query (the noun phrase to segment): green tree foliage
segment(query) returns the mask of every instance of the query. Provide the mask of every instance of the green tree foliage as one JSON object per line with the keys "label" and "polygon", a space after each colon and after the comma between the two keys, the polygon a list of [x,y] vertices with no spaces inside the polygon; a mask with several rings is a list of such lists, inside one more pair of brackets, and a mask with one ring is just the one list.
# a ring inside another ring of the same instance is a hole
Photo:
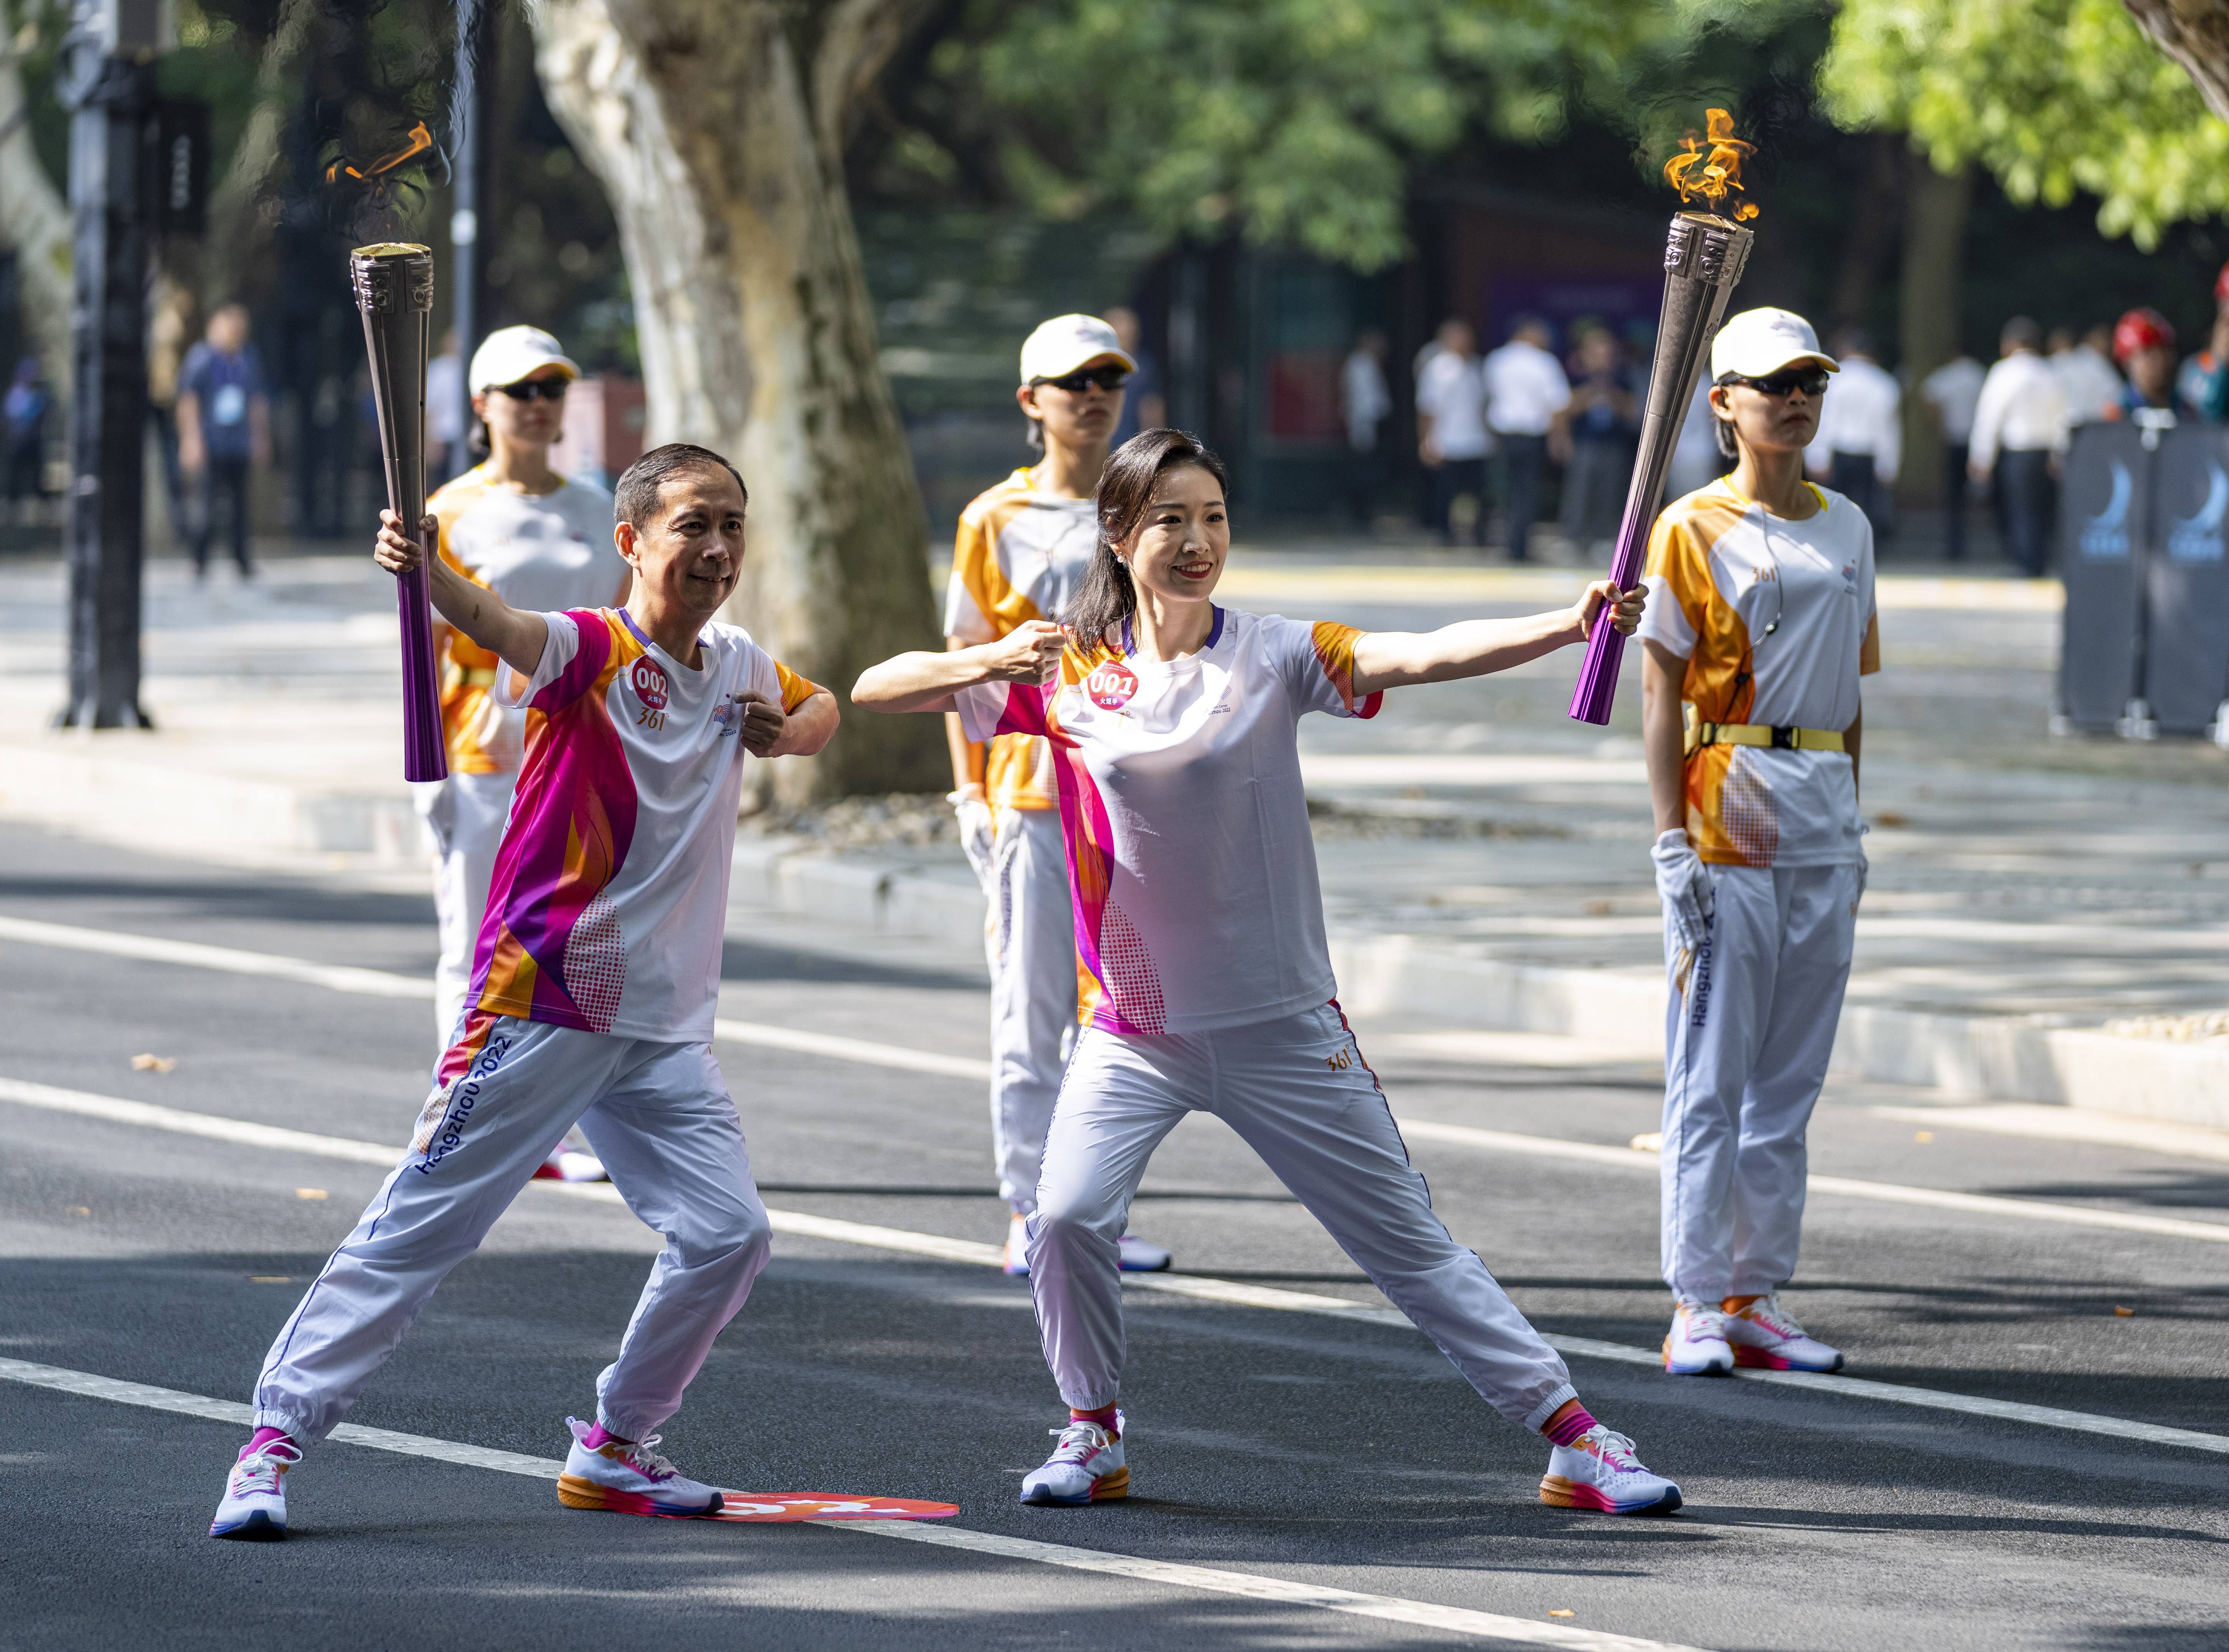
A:
{"label": "green tree foliage", "polygon": [[1134,215],[1163,235],[1213,238],[1237,229],[1252,240],[1288,243],[1367,272],[1406,254],[1406,185],[1416,165],[1474,136],[1536,144],[1559,137],[1579,106],[1610,115],[1656,153],[1701,114],[1693,97],[1706,41],[1762,32],[1789,8],[1726,0],[1033,0],[1011,6],[986,3],[929,55],[933,74],[975,83],[1002,125],[997,161],[1006,179],[1039,210],[1061,217],[1111,207]]}
{"label": "green tree foliage", "polygon": [[2168,224],[2229,210],[2229,125],[2210,113],[2186,71],[2162,55],[2117,0],[1844,0],[1819,78],[1828,113],[1846,126],[1906,129],[1942,170],[1973,160],[1989,169],[2014,201],[2065,206],[2078,190],[2099,197],[2098,228],[2108,235],[2128,234],[2149,250]]}

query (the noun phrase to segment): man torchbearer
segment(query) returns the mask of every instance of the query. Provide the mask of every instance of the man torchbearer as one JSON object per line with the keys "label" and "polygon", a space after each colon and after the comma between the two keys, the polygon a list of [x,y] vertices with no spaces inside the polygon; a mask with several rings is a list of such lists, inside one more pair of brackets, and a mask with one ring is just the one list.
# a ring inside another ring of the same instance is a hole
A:
{"label": "man torchbearer", "polygon": [[745,489],[728,461],[703,448],[672,444],[644,455],[619,480],[613,541],[635,577],[625,607],[543,613],[518,610],[427,552],[432,518],[412,538],[388,511],[376,555],[390,573],[427,569],[434,603],[448,623],[504,663],[501,694],[525,710],[524,757],[480,929],[468,1002],[407,1152],[274,1340],[255,1390],[255,1433],[233,1468],[210,1535],[254,1539],[286,1535],[285,1475],[344,1417],[446,1273],[466,1256],[576,1121],[632,1211],[666,1239],[614,1360],[599,1379],[594,1424],[568,1420],[575,1439],[558,1495],[568,1507],[688,1515],[717,1510],[719,1493],[679,1475],[651,1448],[720,1331],[741,1307],[768,1256],[769,1234],[734,1105],[710,1051],[730,864],[746,759],[818,753],[838,719],[833,697],[783,668],[741,630],[711,619],[734,588],[744,550]]}

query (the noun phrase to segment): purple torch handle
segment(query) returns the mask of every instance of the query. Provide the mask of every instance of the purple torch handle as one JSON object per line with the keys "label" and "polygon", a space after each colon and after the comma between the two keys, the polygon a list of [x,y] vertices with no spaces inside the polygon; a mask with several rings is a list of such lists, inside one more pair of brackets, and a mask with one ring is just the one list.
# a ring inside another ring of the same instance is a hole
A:
{"label": "purple torch handle", "polygon": [[[1728,299],[1745,265],[1753,232],[1717,215],[1682,212],[1673,218],[1666,251],[1666,288],[1635,467],[1616,542],[1611,575],[1620,591],[1634,588],[1642,575],[1648,543],[1659,510],[1674,445]],[[1596,620],[1569,710],[1571,718],[1599,726],[1610,722],[1626,639],[1604,614]]]}
{"label": "purple torch handle", "polygon": [[[446,778],[446,737],[440,717],[427,566],[423,565],[396,577],[396,595],[400,619],[404,716],[404,775],[407,781],[439,781]],[[428,557],[435,552],[427,545]]]}

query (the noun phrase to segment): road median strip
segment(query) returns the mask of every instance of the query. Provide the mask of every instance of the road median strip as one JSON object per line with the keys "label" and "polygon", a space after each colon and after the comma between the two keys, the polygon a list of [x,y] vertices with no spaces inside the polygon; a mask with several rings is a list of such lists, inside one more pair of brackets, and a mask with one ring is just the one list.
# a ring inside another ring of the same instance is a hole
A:
{"label": "road median strip", "polygon": [[[0,1078],[0,1102],[248,1146],[317,1155],[390,1168],[406,1155],[403,1148],[216,1116],[21,1080]],[[2164,1445],[2229,1455],[2229,1437],[2115,1417],[1836,1375],[1743,1369],[1735,1372],[1738,1379]],[[1179,1273],[1124,1275],[1125,1288],[1224,1304],[1415,1330],[1398,1310],[1328,1296]],[[999,1245],[771,1208],[768,1218],[775,1232],[981,1267],[1001,1267],[1004,1252]],[[1658,1350],[1545,1333],[1545,1340],[1566,1355],[1660,1368]],[[626,1208],[619,1192],[608,1185],[535,1180],[527,1187],[554,1195]]]}
{"label": "road median strip", "polygon": [[[794,1523],[909,1541],[930,1541],[932,1546],[1249,1598],[1273,1605],[1301,1606],[1488,1639],[1583,1652],[1701,1652],[1692,1647],[1400,1597],[1365,1593],[1273,1577],[1159,1560],[947,1527],[927,1540],[915,1521],[867,1520],[813,1520]],[[248,1405],[9,1358],[0,1358],[0,1380],[250,1428],[254,1416]],[[555,1482],[564,1470],[562,1462],[437,1438],[343,1423],[333,1430],[329,1441]]]}

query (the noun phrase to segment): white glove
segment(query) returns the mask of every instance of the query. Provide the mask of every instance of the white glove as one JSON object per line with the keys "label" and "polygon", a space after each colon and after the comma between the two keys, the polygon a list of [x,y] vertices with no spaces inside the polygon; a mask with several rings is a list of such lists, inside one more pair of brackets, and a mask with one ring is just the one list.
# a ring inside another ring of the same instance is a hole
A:
{"label": "white glove", "polygon": [[955,792],[947,795],[956,812],[961,849],[987,893],[991,886],[995,820],[992,809],[980,794]]}
{"label": "white glove", "polygon": [[1714,910],[1714,895],[1707,871],[1683,829],[1676,828],[1661,833],[1651,850],[1657,887],[1667,922],[1671,924],[1680,948],[1693,952],[1708,939],[1710,921]]}

